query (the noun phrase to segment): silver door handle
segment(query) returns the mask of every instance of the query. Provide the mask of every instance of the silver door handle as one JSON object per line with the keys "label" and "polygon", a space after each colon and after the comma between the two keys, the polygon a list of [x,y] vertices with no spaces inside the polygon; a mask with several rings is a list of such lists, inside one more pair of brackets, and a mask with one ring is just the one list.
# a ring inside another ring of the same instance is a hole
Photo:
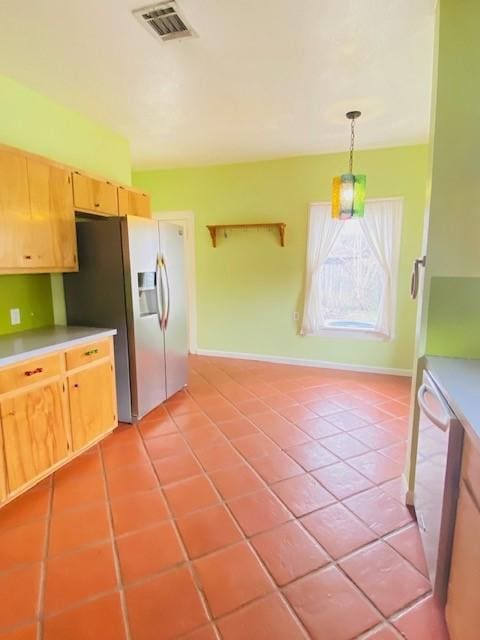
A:
{"label": "silver door handle", "polygon": [[157,313],[159,320],[160,327],[163,329],[163,325],[165,312],[163,302],[164,298],[163,291],[163,281],[161,273],[161,259],[159,255],[157,255],[156,266],[156,285],[157,307]]}
{"label": "silver door handle", "polygon": [[418,258],[414,260],[412,273],[411,276],[410,294],[412,299],[414,300],[417,298],[419,287],[419,266],[426,267],[426,256],[421,257],[423,258]]}
{"label": "silver door handle", "polygon": [[[417,397],[419,405],[422,411],[432,423],[443,431],[447,431],[450,427],[452,423],[456,418],[450,415],[450,412],[444,402],[435,391],[431,389],[425,382],[419,389]],[[425,394],[430,393],[436,397],[444,410],[445,414],[443,420],[434,414],[432,412],[428,407],[425,401]]]}
{"label": "silver door handle", "polygon": [[162,264],[164,271],[166,280],[166,284],[167,298],[165,316],[164,314],[163,329],[167,329],[168,325],[170,310],[170,290],[168,274],[165,258],[162,259]]}

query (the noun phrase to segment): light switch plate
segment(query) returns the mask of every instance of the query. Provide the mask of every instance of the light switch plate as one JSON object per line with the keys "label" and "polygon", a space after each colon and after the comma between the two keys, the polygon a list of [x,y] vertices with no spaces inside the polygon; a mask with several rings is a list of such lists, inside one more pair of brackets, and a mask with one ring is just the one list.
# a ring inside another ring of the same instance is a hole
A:
{"label": "light switch plate", "polygon": [[19,308],[12,308],[14,309],[10,309],[10,315],[11,325],[17,325],[21,323],[21,319],[20,310]]}

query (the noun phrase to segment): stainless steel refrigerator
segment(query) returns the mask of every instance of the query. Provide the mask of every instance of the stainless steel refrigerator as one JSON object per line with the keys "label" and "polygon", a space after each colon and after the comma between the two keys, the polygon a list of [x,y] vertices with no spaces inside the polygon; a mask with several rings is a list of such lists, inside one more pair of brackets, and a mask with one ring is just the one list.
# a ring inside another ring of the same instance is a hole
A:
{"label": "stainless steel refrigerator", "polygon": [[183,230],[179,226],[143,218],[128,216],[119,218],[78,218],[76,223],[79,261],[79,273],[64,274],[64,287],[68,324],[116,328],[115,361],[119,420],[123,422],[135,422],[186,385],[188,344],[187,329],[187,304]]}

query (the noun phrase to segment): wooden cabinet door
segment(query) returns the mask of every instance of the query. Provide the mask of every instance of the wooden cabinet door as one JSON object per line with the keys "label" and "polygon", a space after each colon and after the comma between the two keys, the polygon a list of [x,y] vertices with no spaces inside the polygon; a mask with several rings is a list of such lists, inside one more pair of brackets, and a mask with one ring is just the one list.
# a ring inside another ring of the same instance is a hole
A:
{"label": "wooden cabinet door", "polygon": [[28,158],[27,162],[30,198],[31,216],[30,236],[32,261],[32,266],[60,270],[71,271],[77,269],[75,219],[74,215],[71,173],[68,169],[50,164],[40,160]]}
{"label": "wooden cabinet door", "polygon": [[118,192],[118,205],[119,215],[131,215],[149,218],[151,217],[150,200],[150,196],[147,194],[131,190],[124,187],[119,187]]}
{"label": "wooden cabinet door", "polygon": [[480,507],[476,502],[472,493],[464,482],[462,482],[460,492],[457,511],[446,611],[446,616],[451,640],[478,640],[480,625],[480,603],[479,596],[480,574]]}
{"label": "wooden cabinet door", "polygon": [[8,487],[10,493],[35,478],[66,457],[69,451],[69,445],[65,427],[63,407],[63,387],[59,381],[29,390],[23,394],[1,401],[0,406]]}
{"label": "wooden cabinet door", "polygon": [[1,427],[1,412],[0,415],[0,502],[4,501],[7,495],[7,484],[4,454],[3,433]]}
{"label": "wooden cabinet door", "polygon": [[73,183],[74,205],[76,209],[84,210],[107,215],[118,215],[117,187],[106,181],[98,180],[76,172],[73,175]]}
{"label": "wooden cabinet door", "polygon": [[88,368],[69,376],[68,380],[73,450],[78,450],[102,434],[112,429],[116,424],[115,393],[113,367],[109,361]]}
{"label": "wooden cabinet door", "polygon": [[31,219],[28,184],[27,163],[26,159],[23,155],[0,149],[0,270],[9,271],[31,267],[32,258],[28,248],[29,227]]}

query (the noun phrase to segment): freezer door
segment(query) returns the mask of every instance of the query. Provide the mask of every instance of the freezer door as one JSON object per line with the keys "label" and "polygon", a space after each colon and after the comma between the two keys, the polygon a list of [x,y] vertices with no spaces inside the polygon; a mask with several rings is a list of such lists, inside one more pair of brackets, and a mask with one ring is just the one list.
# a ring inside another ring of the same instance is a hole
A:
{"label": "freezer door", "polygon": [[128,216],[122,220],[122,235],[124,250],[126,297],[128,324],[131,366],[132,407],[134,416],[138,420],[166,399],[165,352],[164,335],[161,324],[164,307],[160,283],[159,264],[160,251],[157,222],[147,219]]}
{"label": "freezer door", "polygon": [[68,325],[77,325],[114,328],[118,331],[114,339],[118,417],[121,422],[132,422],[130,381],[129,370],[130,366],[125,301],[121,232],[119,218],[108,218],[77,220],[76,226],[79,263],[80,270],[75,273],[67,273],[63,275],[67,318]]}
{"label": "freezer door", "polygon": [[167,397],[171,396],[185,386],[187,382],[188,344],[187,313],[187,293],[183,229],[180,226],[168,223],[159,223],[161,263],[165,295],[165,310],[163,323],[165,334],[165,348]]}

